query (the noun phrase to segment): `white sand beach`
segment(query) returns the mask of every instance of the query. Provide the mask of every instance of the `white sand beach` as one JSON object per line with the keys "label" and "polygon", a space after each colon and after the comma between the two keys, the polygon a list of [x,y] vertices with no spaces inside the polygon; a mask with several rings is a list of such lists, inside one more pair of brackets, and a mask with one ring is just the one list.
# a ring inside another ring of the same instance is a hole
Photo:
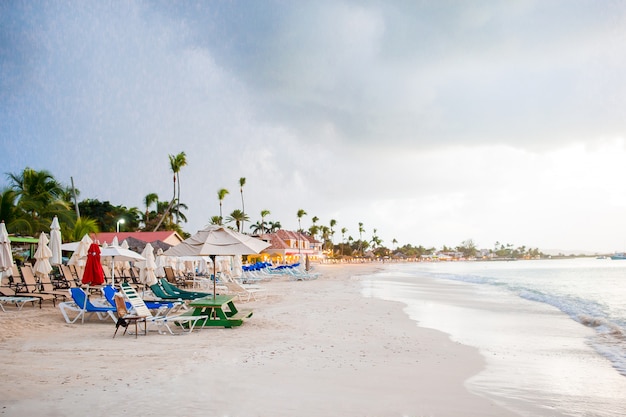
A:
{"label": "white sand beach", "polygon": [[487,399],[468,392],[463,382],[484,368],[484,362],[477,350],[454,342],[444,333],[419,327],[405,315],[402,304],[363,297],[360,292],[359,275],[373,272],[377,265],[315,265],[322,276],[315,281],[291,281],[284,279],[263,283],[270,293],[267,299],[245,303],[245,308],[252,308],[255,314],[242,326],[230,329],[206,328],[184,336],[158,335],[113,337],[114,324],[93,319],[83,324],[66,324],[58,309],[47,303],[42,309],[26,306],[21,312],[12,308],[0,314],[0,350],[3,356],[0,371],[0,416],[85,416],[131,415],[222,416],[507,416],[515,415]]}

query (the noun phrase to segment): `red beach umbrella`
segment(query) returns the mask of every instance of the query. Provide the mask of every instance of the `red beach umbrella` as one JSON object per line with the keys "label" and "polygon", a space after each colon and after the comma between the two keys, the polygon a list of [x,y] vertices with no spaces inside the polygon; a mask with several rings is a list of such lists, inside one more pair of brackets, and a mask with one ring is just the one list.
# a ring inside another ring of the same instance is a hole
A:
{"label": "red beach umbrella", "polygon": [[83,284],[92,285],[102,285],[104,282],[104,274],[101,263],[100,256],[100,248],[96,243],[92,243],[89,248],[87,255],[87,259],[83,276],[82,281]]}

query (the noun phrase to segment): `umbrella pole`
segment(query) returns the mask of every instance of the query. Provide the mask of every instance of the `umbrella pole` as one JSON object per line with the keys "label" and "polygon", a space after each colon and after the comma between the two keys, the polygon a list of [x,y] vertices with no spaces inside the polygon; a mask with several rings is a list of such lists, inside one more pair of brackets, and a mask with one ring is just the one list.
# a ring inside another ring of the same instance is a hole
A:
{"label": "umbrella pole", "polygon": [[209,256],[211,257],[213,264],[213,300],[215,300],[216,294],[216,256],[214,255]]}
{"label": "umbrella pole", "polygon": [[111,266],[111,271],[112,283],[112,287],[115,288],[115,276],[114,278],[115,270],[115,263],[114,258],[116,257],[112,257]]}
{"label": "umbrella pole", "polygon": [[85,295],[85,300],[83,308],[81,320],[82,324],[84,324],[85,312],[86,310],[87,300],[89,292],[89,288],[90,284],[88,283],[86,288]]}

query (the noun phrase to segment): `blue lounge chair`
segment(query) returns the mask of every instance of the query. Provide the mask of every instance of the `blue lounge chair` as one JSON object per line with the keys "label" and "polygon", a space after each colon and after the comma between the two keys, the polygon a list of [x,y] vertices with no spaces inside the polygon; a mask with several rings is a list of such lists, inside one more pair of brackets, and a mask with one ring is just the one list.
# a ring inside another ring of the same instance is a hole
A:
{"label": "blue lounge chair", "polygon": [[[75,287],[69,290],[73,301],[63,302],[59,304],[61,312],[67,323],[71,324],[76,322],[80,318],[84,322],[85,317],[87,314],[92,315],[95,313],[100,320],[106,320],[109,316],[114,322],[118,321],[115,315],[116,308],[111,306],[94,305],[89,299],[83,289]],[[72,319],[68,313],[75,312],[78,314]]]}
{"label": "blue lounge chair", "polygon": [[[169,311],[178,303],[174,302],[164,301],[144,301],[149,310]],[[102,291],[105,298],[111,306],[116,306],[114,297],[118,290],[110,285],[105,285],[107,286],[102,287]],[[126,302],[126,307],[129,311],[133,306],[128,302]]]}

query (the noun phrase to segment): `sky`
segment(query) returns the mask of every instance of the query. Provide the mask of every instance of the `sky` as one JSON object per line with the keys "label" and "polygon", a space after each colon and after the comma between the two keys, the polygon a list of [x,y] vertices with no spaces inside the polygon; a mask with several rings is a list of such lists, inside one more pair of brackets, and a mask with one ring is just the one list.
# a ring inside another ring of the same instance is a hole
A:
{"label": "sky", "polygon": [[626,2],[569,0],[444,1],[70,1],[0,1],[0,188],[9,185],[5,173],[19,173],[26,167],[48,171],[67,186],[72,178],[81,196],[144,210],[144,197],[151,192],[168,201],[172,198],[172,175],[167,156],[185,152],[188,164],[180,172],[181,202],[187,205],[185,231],[195,233],[219,213],[218,189],[225,188],[231,193],[223,200],[224,217],[242,205],[238,178],[245,177],[244,208],[253,224],[265,208],[271,213],[265,220],[279,221],[285,229],[298,229],[298,209],[306,210],[301,225],[307,230],[314,216],[322,226],[336,219],[335,243],[348,236],[358,239],[360,222],[369,241],[374,231],[387,247],[408,244],[427,247],[457,246],[471,239],[479,248],[492,249],[497,243],[551,250],[604,252],[626,251]]}

